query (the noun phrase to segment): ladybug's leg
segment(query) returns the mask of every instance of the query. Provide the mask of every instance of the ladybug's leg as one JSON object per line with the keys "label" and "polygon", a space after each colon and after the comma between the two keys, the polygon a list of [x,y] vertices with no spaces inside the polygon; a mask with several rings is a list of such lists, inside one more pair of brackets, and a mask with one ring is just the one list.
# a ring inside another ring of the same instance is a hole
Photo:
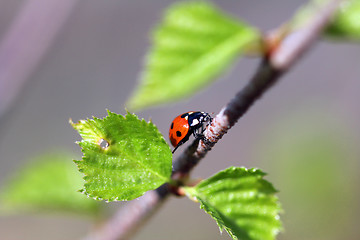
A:
{"label": "ladybug's leg", "polygon": [[206,126],[204,123],[198,128],[193,132],[194,136],[195,137],[199,137],[203,136],[203,132],[205,131],[207,126],[211,124],[212,120],[212,119],[209,115],[208,117],[210,118],[206,119],[205,118],[206,124]]}
{"label": "ladybug's leg", "polygon": [[181,144],[182,146],[182,143],[180,143],[173,149],[172,153],[174,153]]}
{"label": "ladybug's leg", "polygon": [[203,137],[203,133],[205,129],[202,125],[201,127],[194,130],[193,132],[193,136],[196,138],[201,138]]}
{"label": "ladybug's leg", "polygon": [[211,123],[213,119],[209,114],[205,120],[207,122],[205,126],[205,124],[203,124],[198,128],[193,131],[193,134],[195,138],[199,138],[204,141],[208,141],[207,140],[203,134],[203,133],[208,125],[211,124]]}
{"label": "ladybug's leg", "polygon": [[177,149],[177,148],[183,144],[187,141],[188,141],[189,138],[191,134],[191,132],[187,134],[178,144],[174,149],[172,152],[173,154]]}
{"label": "ladybug's leg", "polygon": [[[206,143],[209,143],[209,140],[201,133],[195,133],[194,131],[194,137],[197,139],[199,139]],[[200,131],[202,132],[205,130]]]}
{"label": "ladybug's leg", "polygon": [[206,127],[207,126],[202,125],[204,126],[202,126],[194,131],[193,134],[196,139],[200,139],[204,141],[206,141],[206,139],[203,133],[205,131]]}

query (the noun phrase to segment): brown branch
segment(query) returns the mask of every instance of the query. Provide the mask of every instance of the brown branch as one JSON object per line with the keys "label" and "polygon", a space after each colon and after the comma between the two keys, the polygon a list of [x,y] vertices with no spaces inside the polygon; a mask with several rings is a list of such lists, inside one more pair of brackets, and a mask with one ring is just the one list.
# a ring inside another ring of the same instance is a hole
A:
{"label": "brown branch", "polygon": [[[254,103],[273,85],[278,81],[279,77],[287,71],[312,45],[326,27],[332,18],[342,0],[331,0],[321,8],[308,20],[307,24],[286,36],[278,45],[277,49],[272,50],[272,54],[263,60],[253,77],[243,89],[235,95],[235,97],[226,105],[222,109],[218,115],[213,120],[211,125],[206,129],[205,134],[207,141],[201,141],[197,144],[197,148],[194,152],[186,151],[180,156],[174,164],[174,170],[182,175],[189,172],[223,136]],[[283,29],[279,29],[279,34],[283,35]]]}
{"label": "brown branch", "polygon": [[[275,50],[272,50],[271,55],[264,59],[254,75],[247,85],[239,92],[235,96],[228,104],[224,106],[220,112],[213,120],[204,133],[207,141],[197,140],[180,155],[173,164],[173,179],[178,180],[184,179],[189,173],[206,154],[247,111],[268,89],[276,83],[282,74],[286,72],[313,44],[330,21],[341,1],[342,0],[332,0],[327,3],[315,13],[306,25],[287,36],[283,39]],[[112,240],[126,239],[147,219],[164,200],[170,191],[166,184],[156,190],[151,191],[138,201],[133,201],[126,209],[122,209],[100,229],[93,236],[85,238],[93,240],[97,239]]]}
{"label": "brown branch", "polygon": [[152,191],[147,192],[145,195],[136,200],[131,201],[117,212],[115,214],[108,222],[98,229],[90,233],[84,240],[113,240],[128,239],[132,235],[133,235],[138,228],[145,223],[148,218],[158,209],[169,195],[167,185],[163,185],[157,189]]}
{"label": "brown branch", "polygon": [[207,141],[194,142],[174,163],[174,178],[180,178],[189,173],[194,167],[211,149],[237,121],[250,107],[257,99],[259,99],[264,92],[275,83],[281,74],[282,73],[272,67],[266,58],[261,64],[253,77],[245,87],[239,92],[235,96],[220,112],[213,120],[210,126],[209,125],[204,133]]}

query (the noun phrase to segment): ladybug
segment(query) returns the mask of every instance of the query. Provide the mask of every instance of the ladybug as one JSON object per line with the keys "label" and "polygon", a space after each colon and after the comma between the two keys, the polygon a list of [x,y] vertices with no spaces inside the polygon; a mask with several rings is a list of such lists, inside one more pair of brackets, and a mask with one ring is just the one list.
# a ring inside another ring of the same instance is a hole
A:
{"label": "ladybug", "polygon": [[191,111],[182,114],[176,117],[172,122],[169,131],[169,137],[172,144],[175,147],[172,153],[174,153],[178,147],[188,141],[192,133],[195,138],[203,138],[203,133],[207,125],[212,121],[212,117],[208,113],[204,112],[196,111]]}

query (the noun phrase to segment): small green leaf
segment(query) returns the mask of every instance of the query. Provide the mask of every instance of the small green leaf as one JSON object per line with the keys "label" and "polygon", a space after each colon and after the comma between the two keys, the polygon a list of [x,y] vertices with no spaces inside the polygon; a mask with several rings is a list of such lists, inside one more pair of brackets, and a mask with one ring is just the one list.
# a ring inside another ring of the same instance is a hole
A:
{"label": "small green leaf", "polygon": [[340,8],[333,21],[327,29],[326,34],[331,37],[341,38],[344,39],[355,40],[360,41],[360,0],[349,0],[344,2],[343,2]]}
{"label": "small green leaf", "polygon": [[79,144],[82,149],[83,154],[83,160],[79,161],[75,161],[78,166],[80,172],[85,174],[84,178],[86,182],[84,186],[83,193],[98,200],[116,201],[117,200],[131,200],[142,195],[147,191],[158,187],[166,182],[170,181],[172,169],[172,154],[169,146],[165,141],[161,134],[153,123],[138,119],[136,115],[128,113],[125,117],[108,111],[108,116],[103,119],[95,118],[81,121],[77,123],[71,123],[83,138]]}
{"label": "small green leaf", "polygon": [[276,191],[271,183],[263,179],[264,173],[258,169],[250,169],[234,167],[230,167],[201,182],[196,187],[186,187],[185,190],[188,196],[196,199],[201,203],[200,207],[206,211],[217,223],[221,231],[226,230],[233,239],[266,240],[275,239],[276,234],[281,230],[281,223],[278,215],[281,210],[277,197],[274,195]]}
{"label": "small green leaf", "polygon": [[5,186],[1,194],[2,207],[6,213],[29,211],[53,212],[56,211],[86,214],[96,214],[99,209],[99,203],[79,193],[78,190],[83,184],[83,179],[72,162],[70,157],[60,154],[49,154],[40,157],[34,161],[32,161],[21,169],[16,172]]}
{"label": "small green leaf", "polygon": [[[338,10],[333,19],[328,26],[324,32],[324,36],[334,38],[340,40],[345,40],[360,41],[360,0],[348,0],[342,2]],[[293,31],[306,25],[311,18],[311,16],[316,15],[320,9],[324,8],[324,5],[329,1],[323,0],[312,0],[299,9],[291,22],[291,26]]]}
{"label": "small green leaf", "polygon": [[232,61],[236,57],[246,49],[250,48],[250,44],[257,45],[259,42],[260,34],[257,30],[238,20],[230,17],[223,13],[215,7],[206,2],[176,3],[168,9],[162,22],[155,30],[153,36],[153,45],[146,59],[146,66],[139,86],[129,101],[128,106],[137,109],[181,99],[190,95],[207,85],[214,80],[214,77],[226,68]]}

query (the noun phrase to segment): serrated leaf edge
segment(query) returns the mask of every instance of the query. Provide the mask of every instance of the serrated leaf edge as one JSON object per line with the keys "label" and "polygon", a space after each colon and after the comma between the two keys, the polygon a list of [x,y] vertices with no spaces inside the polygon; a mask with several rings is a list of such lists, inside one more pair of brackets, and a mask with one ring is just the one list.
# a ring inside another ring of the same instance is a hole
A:
{"label": "serrated leaf edge", "polygon": [[[233,239],[238,240],[231,228],[228,227],[223,223],[222,218],[218,219],[219,218],[214,218],[212,212],[207,210],[207,208],[202,199],[206,199],[207,198],[202,198],[196,189],[196,187],[215,176],[228,170],[232,172],[238,170],[244,171],[248,173],[251,172],[259,174],[259,178],[265,181],[270,184],[270,185],[274,191],[271,195],[276,205],[276,209],[278,210],[278,214],[275,215],[274,218],[276,220],[280,220],[280,213],[283,213],[283,211],[276,195],[278,191],[273,187],[272,183],[271,183],[262,178],[268,174],[257,168],[252,168],[248,169],[244,167],[236,167],[232,166],[215,174],[208,178],[202,181],[198,185],[191,187],[183,187],[186,195],[189,199],[200,203],[200,209],[202,209],[209,215],[213,218],[218,226],[221,234],[225,230]],[[274,237],[283,230],[281,222],[279,221],[279,226],[271,233]],[[224,215],[220,212],[208,201],[208,205],[215,209],[216,213]]]}
{"label": "serrated leaf edge", "polygon": [[[74,123],[70,117],[69,121],[70,125],[76,130],[78,131],[78,125],[83,124],[89,121],[101,120],[102,121],[111,116],[113,116],[125,119],[129,116],[134,117],[138,120],[145,123],[150,125],[152,127],[157,127],[150,121],[147,122],[144,118],[141,119],[140,120],[136,114],[130,112],[126,109],[127,114],[124,116],[111,111],[108,109],[106,109],[108,115],[102,118],[98,118],[93,116],[91,120],[88,118],[84,120],[80,120],[76,123]],[[85,195],[89,198],[99,201],[103,201],[103,200],[108,203],[110,202],[123,201],[127,201],[130,199],[123,199],[123,198],[119,200],[119,197],[117,197],[105,199],[95,195],[89,192],[84,188],[77,190],[81,193]],[[86,179],[87,175],[83,172],[84,169],[79,166],[87,157],[87,155],[84,151],[83,147],[80,147],[83,154],[81,160],[73,160],[77,167],[79,172],[83,175],[82,179],[84,180],[84,187],[88,182]],[[152,172],[161,178],[164,179],[164,183],[167,182],[171,182],[171,179],[169,178],[164,177],[160,175],[155,172],[151,171]],[[76,141],[75,143],[79,145],[82,142],[84,142],[83,138],[81,141]],[[164,137],[161,133],[160,136],[165,143],[166,143]]]}

